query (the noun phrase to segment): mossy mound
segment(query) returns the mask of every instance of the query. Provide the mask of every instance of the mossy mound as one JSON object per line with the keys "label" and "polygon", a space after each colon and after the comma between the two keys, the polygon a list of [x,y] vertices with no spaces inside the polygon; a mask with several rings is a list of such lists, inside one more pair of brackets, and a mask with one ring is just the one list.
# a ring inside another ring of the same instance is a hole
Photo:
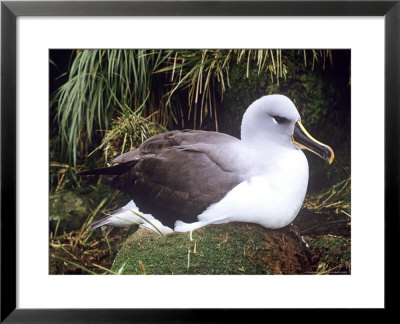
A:
{"label": "mossy mound", "polygon": [[238,223],[229,223],[220,225],[210,225],[192,232],[193,241],[190,241],[188,233],[173,233],[169,235],[162,236],[145,229],[140,229],[126,240],[115,259],[111,270],[121,274],[208,274],[212,275],[219,274],[298,274],[311,272],[311,260],[308,249],[302,239],[296,226],[289,226],[280,230],[270,230],[254,224]]}

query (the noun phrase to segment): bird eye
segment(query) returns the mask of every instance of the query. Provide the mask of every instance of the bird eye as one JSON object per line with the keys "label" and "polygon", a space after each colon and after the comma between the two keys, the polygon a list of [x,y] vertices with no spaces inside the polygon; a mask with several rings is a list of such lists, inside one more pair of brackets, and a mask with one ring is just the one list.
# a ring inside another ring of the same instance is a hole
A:
{"label": "bird eye", "polygon": [[288,121],[289,120],[284,117],[276,116],[272,116],[272,117],[276,123],[280,124],[284,123]]}

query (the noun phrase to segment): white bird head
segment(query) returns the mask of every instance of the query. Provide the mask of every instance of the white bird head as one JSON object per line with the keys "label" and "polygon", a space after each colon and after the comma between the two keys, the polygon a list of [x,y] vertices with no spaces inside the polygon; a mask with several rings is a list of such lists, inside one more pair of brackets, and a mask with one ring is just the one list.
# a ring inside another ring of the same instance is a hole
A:
{"label": "white bird head", "polygon": [[294,127],[296,122],[302,120],[295,106],[291,100],[285,96],[281,95],[270,95],[262,97],[251,104],[246,111],[243,117],[241,131],[242,140],[247,142],[260,141],[271,141],[285,145],[293,145],[291,138],[294,133]]}
{"label": "white bird head", "polygon": [[300,115],[293,102],[285,96],[281,95],[269,95],[260,98],[252,103],[246,111],[243,117],[241,129],[241,138],[243,142],[260,147],[263,145],[277,145],[300,149],[306,149],[327,160],[332,163],[334,156],[333,150],[328,146],[316,140],[307,132],[302,124]]}

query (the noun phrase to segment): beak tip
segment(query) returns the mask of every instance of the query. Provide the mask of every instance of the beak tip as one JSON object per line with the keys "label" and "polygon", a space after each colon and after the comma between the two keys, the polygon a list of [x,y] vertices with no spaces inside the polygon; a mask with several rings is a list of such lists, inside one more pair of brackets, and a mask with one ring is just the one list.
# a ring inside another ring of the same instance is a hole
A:
{"label": "beak tip", "polygon": [[330,166],[333,162],[335,157],[333,150],[330,148],[329,148],[331,153],[330,156],[329,160],[328,161]]}
{"label": "beak tip", "polygon": [[335,155],[332,149],[331,150],[331,157],[329,163],[330,164],[332,164],[333,160],[334,162]]}

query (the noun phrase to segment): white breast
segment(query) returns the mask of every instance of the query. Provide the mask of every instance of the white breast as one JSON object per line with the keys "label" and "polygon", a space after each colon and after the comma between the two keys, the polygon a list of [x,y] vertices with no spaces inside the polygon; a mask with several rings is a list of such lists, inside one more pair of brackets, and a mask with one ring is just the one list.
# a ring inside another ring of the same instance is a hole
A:
{"label": "white breast", "polygon": [[306,158],[301,150],[287,150],[284,156],[279,157],[279,163],[269,167],[267,172],[257,175],[252,176],[235,187],[220,201],[212,205],[208,208],[198,217],[199,221],[195,223],[189,224],[181,222],[177,222],[175,226],[175,231],[189,231],[210,224],[216,224],[236,221],[256,223],[268,228],[281,228],[291,223],[297,215],[300,209],[306,193],[308,182],[308,163]]}

